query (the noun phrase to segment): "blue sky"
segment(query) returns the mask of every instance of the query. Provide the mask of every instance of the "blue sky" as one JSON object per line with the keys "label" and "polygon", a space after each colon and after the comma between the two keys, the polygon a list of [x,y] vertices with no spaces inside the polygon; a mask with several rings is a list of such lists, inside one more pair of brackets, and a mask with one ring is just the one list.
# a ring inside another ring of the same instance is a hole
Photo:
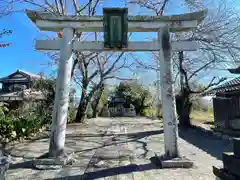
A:
{"label": "blue sky", "polygon": [[[12,46],[5,48],[0,48],[1,61],[2,65],[0,69],[0,77],[5,76],[19,69],[35,73],[42,72],[47,75],[51,74],[51,67],[48,66],[49,59],[47,55],[42,52],[37,52],[34,48],[34,39],[44,39],[45,35],[50,33],[46,32],[41,32],[28,18],[25,13],[16,13],[12,15],[4,17],[0,20],[0,29],[10,29],[14,32],[11,35],[2,37],[0,42],[12,42]],[[103,7],[124,7],[124,3],[119,1],[120,2],[116,5],[115,1],[111,0],[106,0],[98,7],[97,14],[101,14]],[[142,33],[140,34],[134,34],[132,38],[134,41],[139,39],[144,40],[149,37],[150,33]],[[16,8],[21,9],[25,8],[30,9],[30,6],[24,6],[16,6]],[[139,13],[135,11],[130,13]],[[147,11],[145,14],[149,14]]]}
{"label": "blue sky", "polygon": [[[0,29],[10,29],[14,32],[12,35],[1,38],[1,42],[12,42],[12,46],[5,48],[0,48],[1,62],[0,73],[0,77],[5,76],[19,69],[35,73],[43,72],[48,76],[51,72],[51,67],[48,66],[49,58],[42,52],[37,52],[34,48],[34,39],[44,39],[44,32],[40,32],[38,28],[32,23],[24,13],[17,13],[10,16],[5,17],[0,20]],[[120,1],[114,0],[106,0],[99,6],[97,14],[101,14],[102,8],[105,7],[123,7],[124,3]],[[157,35],[154,33],[147,33],[143,34],[135,33],[131,40],[149,40],[149,37]],[[135,8],[130,11],[131,14],[146,14],[150,15],[148,11],[142,10]],[[177,14],[185,12],[180,8],[172,8],[176,10],[171,10],[171,14]],[[153,74],[145,74],[144,77],[147,81],[147,79],[151,80],[153,78]],[[26,8],[30,9],[30,6],[25,6],[19,5],[15,7],[19,9]],[[147,59],[150,57],[144,53],[141,53],[141,57]],[[171,4],[171,7],[179,5],[175,3],[176,4]],[[87,0],[83,0],[82,3]],[[239,2],[239,8],[240,6],[240,0]]]}

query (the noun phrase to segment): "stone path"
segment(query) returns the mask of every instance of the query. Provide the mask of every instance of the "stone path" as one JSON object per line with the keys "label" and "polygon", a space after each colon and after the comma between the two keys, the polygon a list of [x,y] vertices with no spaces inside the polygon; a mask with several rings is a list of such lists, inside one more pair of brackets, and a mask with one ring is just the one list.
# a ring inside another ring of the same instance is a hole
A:
{"label": "stone path", "polygon": [[75,180],[73,179],[88,180],[94,179],[103,180],[170,180],[215,180],[212,171],[212,166],[221,164],[221,153],[224,151],[231,151],[231,142],[221,140],[197,130],[191,130],[180,132],[179,145],[180,153],[193,161],[196,165],[191,169],[157,169],[150,159],[156,153],[160,155],[164,153],[163,130],[160,122],[151,120],[146,118],[98,118],[89,120],[88,124],[82,125],[76,124],[72,124],[68,126],[66,142],[66,152],[75,152],[74,157],[76,160],[73,165],[70,165],[58,170],[51,170],[45,171],[35,170],[31,168],[31,159],[39,156],[48,150],[48,138],[41,138],[34,141],[19,144],[14,147],[11,151],[14,161],[8,172],[8,180],[16,179],[21,180],[33,179],[66,180]]}

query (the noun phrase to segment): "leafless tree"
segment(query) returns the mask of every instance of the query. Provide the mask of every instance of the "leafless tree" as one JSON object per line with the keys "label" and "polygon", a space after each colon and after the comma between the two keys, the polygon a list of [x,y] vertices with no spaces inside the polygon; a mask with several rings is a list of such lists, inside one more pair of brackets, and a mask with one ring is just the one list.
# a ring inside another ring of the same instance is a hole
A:
{"label": "leafless tree", "polygon": [[[77,71],[81,74],[79,77],[78,73],[75,73],[74,79],[76,83],[80,85],[82,90],[81,98],[77,113],[76,120],[77,122],[81,122],[84,120],[88,104],[95,93],[98,93],[99,97],[101,95],[103,90],[104,90],[104,84],[110,79],[117,79],[121,80],[126,79],[120,76],[119,75],[119,71],[121,71],[125,68],[130,68],[131,64],[130,65],[127,61],[127,57],[123,52],[114,56],[114,54],[105,53],[97,54],[99,53],[94,53],[93,57],[85,58],[81,58],[81,59],[78,63],[78,69]],[[96,107],[98,105],[99,99],[96,103]],[[101,90],[100,92],[97,90]],[[100,97],[96,98],[100,99]],[[92,110],[96,111],[96,109]],[[128,79],[130,78],[125,78]]]}
{"label": "leafless tree", "polygon": [[[179,109],[186,110],[185,113],[178,111],[179,116],[183,115],[184,122],[186,126],[190,125],[189,117],[191,106],[190,100],[190,95],[204,92],[210,88],[226,80],[226,77],[217,77],[217,75],[213,75],[212,79],[210,79],[208,84],[200,90],[195,90],[192,84],[197,84],[193,82],[198,82],[208,74],[210,76],[215,71],[221,69],[226,69],[230,65],[239,62],[240,54],[239,44],[240,30],[238,25],[240,22],[239,16],[234,8],[230,6],[232,4],[223,0],[216,2],[214,7],[208,7],[210,1],[185,0],[185,6],[190,10],[199,10],[203,8],[210,8],[207,17],[204,21],[194,32],[176,33],[172,36],[172,40],[189,40],[196,41],[200,44],[200,48],[198,51],[190,53],[186,52],[179,57],[179,53],[173,53],[174,68],[173,69],[176,82],[179,78],[179,75],[182,75],[183,79],[181,86],[183,87],[179,96],[181,100],[180,105],[184,107],[190,107],[188,108],[181,108]],[[157,15],[163,15],[166,9],[168,4],[170,5],[171,0],[131,0],[130,3],[134,3],[142,7],[152,10]],[[138,64],[145,68],[156,70],[156,64],[145,64],[141,62],[141,59],[136,59]],[[157,54],[153,54],[153,56],[157,56]],[[172,7],[168,7],[169,10]]]}
{"label": "leafless tree", "polygon": [[[118,76],[121,68],[127,68],[127,64],[126,57],[124,53],[117,54],[109,53],[99,53],[95,52],[91,53],[87,52],[74,52],[75,56],[72,72],[72,77],[75,83],[79,84],[82,91],[81,95],[81,99],[79,104],[77,113],[76,117],[76,121],[82,122],[85,116],[86,109],[88,104],[92,97],[103,85],[108,79],[121,79],[123,78]],[[47,0],[42,1],[36,0],[12,0],[10,1],[6,1],[5,7],[14,7],[18,3],[24,3],[32,5],[36,10],[61,16],[66,15],[80,15],[95,16],[97,8],[101,0],[89,0],[86,4],[81,4],[76,0],[53,0],[55,1]],[[80,41],[90,35],[90,36],[94,35],[89,33],[83,33],[75,32],[76,40]],[[52,63],[57,63],[59,57],[59,53],[48,53],[54,62]],[[59,32],[57,34],[57,38],[61,38],[63,33]],[[95,33],[95,41],[98,35]],[[75,9],[72,11],[69,9]],[[11,11],[15,10],[13,8]]]}
{"label": "leafless tree", "polygon": [[[12,30],[8,30],[4,29],[1,31],[0,32],[0,39],[3,39],[5,35],[6,36],[12,34]],[[7,47],[11,45],[11,43],[10,42],[0,41],[0,48],[3,47]]]}
{"label": "leafless tree", "polygon": [[[4,39],[2,42],[2,40],[4,37],[12,34],[12,30],[7,29],[4,29],[0,30],[0,48],[5,47],[7,47],[11,45],[11,43],[9,42],[4,41]],[[0,5],[0,18],[1,18],[7,14],[6,12],[7,10],[6,4],[3,2],[4,3]]]}
{"label": "leafless tree", "polygon": [[[130,64],[127,63],[125,54],[123,52],[118,54],[108,53],[101,52],[101,53],[94,52],[92,53],[84,53],[76,52],[76,57],[73,65],[72,74],[75,83],[81,86],[82,94],[81,92],[81,97],[76,116],[76,122],[82,122],[85,118],[87,107],[93,96],[97,94],[95,105],[93,108],[93,114],[96,114],[96,109],[100,99],[101,94],[104,89],[104,85],[108,79],[122,79],[122,77],[119,77],[119,71],[125,68],[129,68]],[[89,1],[88,5],[88,10],[87,14],[90,16],[94,16],[96,13],[96,9],[100,0],[94,1],[96,2]],[[98,34],[94,32],[94,40],[98,41]],[[78,8],[75,10],[79,12]]]}

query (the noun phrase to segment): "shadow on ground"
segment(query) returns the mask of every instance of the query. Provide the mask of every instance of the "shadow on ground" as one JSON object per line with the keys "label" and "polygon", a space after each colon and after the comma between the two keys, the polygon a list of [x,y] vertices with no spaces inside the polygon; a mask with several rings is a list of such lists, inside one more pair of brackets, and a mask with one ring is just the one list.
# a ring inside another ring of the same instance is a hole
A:
{"label": "shadow on ground", "polygon": [[[97,142],[95,142],[100,140],[98,139],[85,139],[88,138],[97,137],[101,137],[104,135],[100,134],[91,134],[71,135],[67,135],[66,147],[71,149],[73,150],[75,154],[80,153],[82,158],[84,158],[84,154],[82,153],[86,153],[92,151],[96,151],[102,148],[105,148],[109,146],[113,146],[128,142],[135,142],[139,144],[141,144],[141,146],[144,152],[141,155],[141,157],[146,157],[148,151],[147,147],[147,143],[143,141],[141,141],[141,139],[154,135],[162,134],[164,130],[157,130],[153,131],[148,131],[132,133],[124,134],[115,134],[109,135],[108,139],[104,142],[103,143]],[[31,169],[32,165],[31,161],[26,161],[28,162],[23,162],[10,165],[10,169],[15,169],[24,168]],[[92,143],[98,144],[95,146],[97,147],[91,148],[87,148],[85,149],[81,146],[80,150],[79,147],[80,145],[75,143],[76,142],[86,142],[86,145]],[[24,151],[31,151],[30,147],[25,148],[27,149],[21,149]],[[121,157],[119,158],[123,158],[125,157]]]}
{"label": "shadow on ground", "polygon": [[33,167],[33,161],[29,160],[30,161],[25,161],[20,163],[12,164],[9,165],[9,169],[20,169],[18,168],[25,169],[32,169]]}
{"label": "shadow on ground", "polygon": [[[163,132],[163,130],[156,130],[154,131],[148,131],[132,133],[124,134],[117,134],[113,135],[113,134],[106,136],[114,136],[112,140],[112,141],[109,142],[104,144],[104,145],[89,149],[85,149],[80,151],[76,151],[75,153],[79,153],[89,151],[95,150],[101,148],[108,146],[117,145],[122,143],[135,142],[142,143],[143,147],[147,145],[139,141],[140,139],[154,135],[162,134]],[[87,134],[81,137],[88,137],[99,136],[95,134],[93,134]],[[122,138],[120,137],[125,137],[126,139],[120,140],[117,138]],[[73,138],[79,136],[70,136]]]}
{"label": "shadow on ground", "polygon": [[220,160],[222,159],[222,153],[225,152],[231,152],[232,150],[232,142],[229,140],[223,140],[218,137],[216,137],[213,133],[209,131],[205,131],[201,128],[197,127],[192,127],[194,128],[185,129],[179,128],[179,135],[181,138],[197,147],[206,152],[212,156]]}
{"label": "shadow on ground", "polygon": [[49,180],[77,180],[75,179],[84,180],[92,180],[102,178],[119,175],[132,173],[133,172],[139,172],[146,171],[154,169],[158,169],[161,168],[156,165],[157,161],[154,157],[153,159],[152,157],[151,162],[152,163],[140,165],[133,164],[111,168],[86,173],[82,175],[66,176],[66,177],[46,179]]}

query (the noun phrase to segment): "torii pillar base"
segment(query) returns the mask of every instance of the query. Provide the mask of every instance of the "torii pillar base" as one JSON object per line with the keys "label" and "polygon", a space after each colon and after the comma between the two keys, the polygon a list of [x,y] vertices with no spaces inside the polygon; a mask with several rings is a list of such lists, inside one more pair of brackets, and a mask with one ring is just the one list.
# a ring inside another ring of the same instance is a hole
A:
{"label": "torii pillar base", "polygon": [[40,170],[54,170],[63,168],[64,166],[73,164],[75,160],[72,156],[73,156],[73,153],[67,154],[65,154],[56,158],[52,157],[49,157],[48,153],[45,154],[33,160],[32,163],[33,168]]}
{"label": "torii pillar base", "polygon": [[151,160],[157,167],[162,168],[192,168],[194,165],[194,163],[190,160],[185,157],[179,157],[173,158],[165,156],[166,155],[161,156],[155,155],[155,157],[152,157]]}

